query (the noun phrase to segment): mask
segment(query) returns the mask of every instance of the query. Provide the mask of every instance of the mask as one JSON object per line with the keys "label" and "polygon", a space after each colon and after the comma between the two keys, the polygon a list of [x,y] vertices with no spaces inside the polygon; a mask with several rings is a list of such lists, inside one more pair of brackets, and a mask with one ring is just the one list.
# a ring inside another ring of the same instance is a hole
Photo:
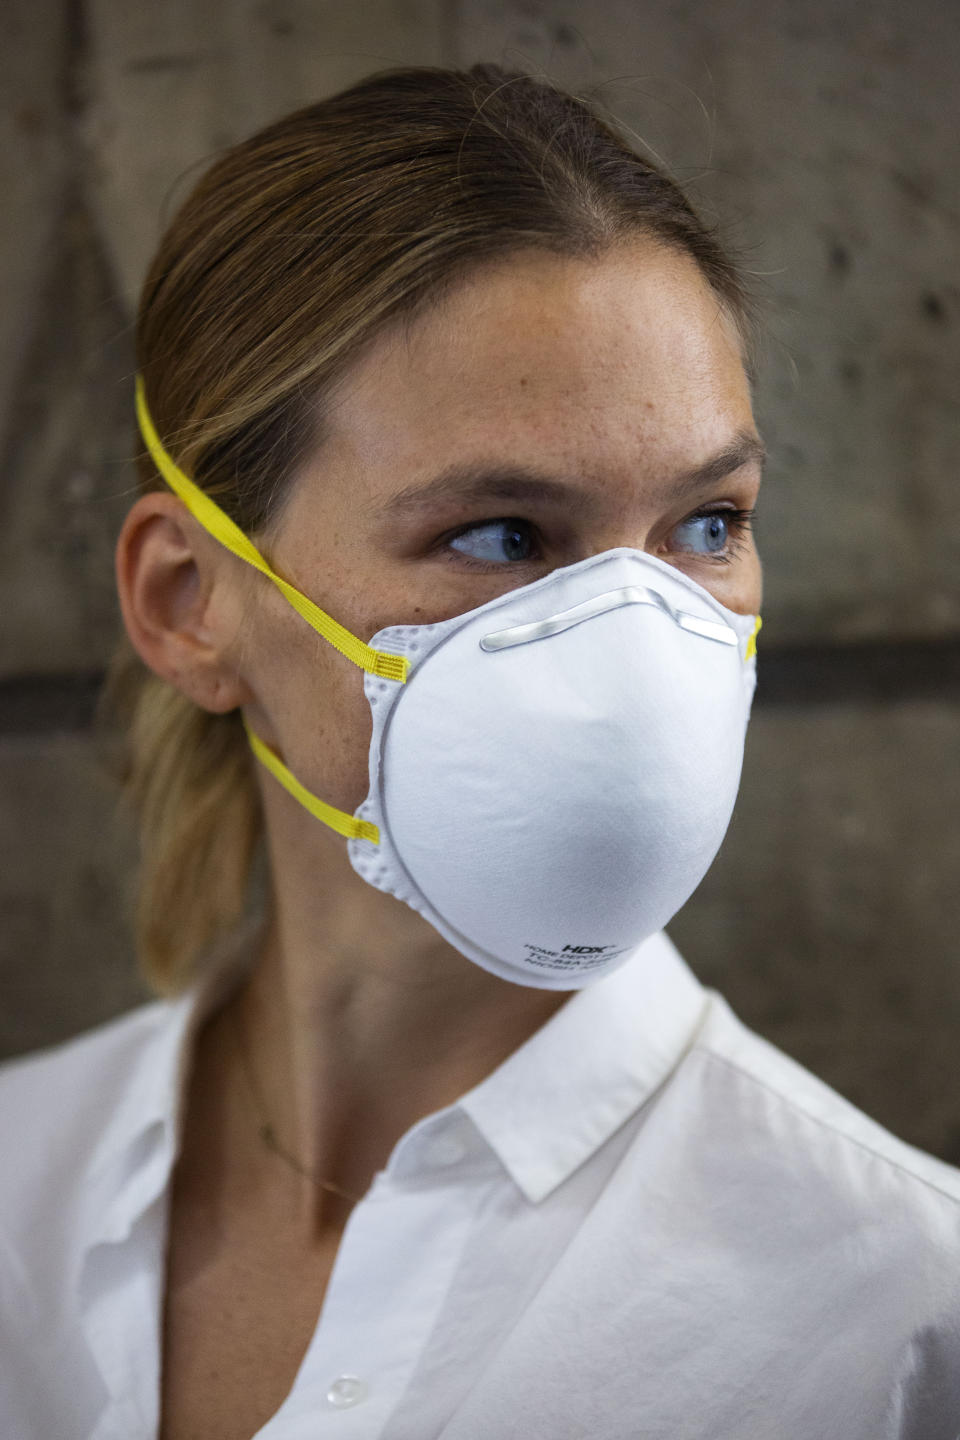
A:
{"label": "mask", "polygon": [[248,737],[258,759],[313,815],[346,837],[352,866],[367,882],[412,906],[462,954],[499,977],[536,988],[570,990],[592,983],[616,968],[680,909],[708,870],[727,829],[739,784],[745,735],[755,683],[755,640],[760,618],[731,612],[673,566],[632,548],[615,549],[560,569],[475,609],[437,624],[386,627],[365,644],[276,574],[241,530],[172,461],[159,444],[138,378],[137,403],[141,432],[160,472],[205,529],[238,556],[262,571],[320,634],[365,671],[364,688],[372,713],[368,796],[352,817],[312,795],[248,725]]}

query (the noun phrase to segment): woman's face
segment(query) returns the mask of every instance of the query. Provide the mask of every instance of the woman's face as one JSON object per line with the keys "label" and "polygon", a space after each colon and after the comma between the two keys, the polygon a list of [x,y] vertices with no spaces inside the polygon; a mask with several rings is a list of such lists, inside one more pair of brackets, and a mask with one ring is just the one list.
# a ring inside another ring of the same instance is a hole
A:
{"label": "woman's face", "polygon": [[[297,479],[265,546],[275,567],[363,640],[387,624],[433,622],[471,609],[556,568],[622,545],[639,549],[675,565],[732,610],[751,614],[761,607],[761,568],[748,522],[760,485],[761,454],[736,332],[692,261],[646,241],[585,262],[531,252],[478,273],[425,315],[380,337],[340,385],[330,411],[327,438]],[[370,720],[360,672],[316,636],[270,587],[254,578],[256,603],[250,606],[235,660],[257,700],[249,717],[308,787],[342,809],[353,810],[366,793]]]}

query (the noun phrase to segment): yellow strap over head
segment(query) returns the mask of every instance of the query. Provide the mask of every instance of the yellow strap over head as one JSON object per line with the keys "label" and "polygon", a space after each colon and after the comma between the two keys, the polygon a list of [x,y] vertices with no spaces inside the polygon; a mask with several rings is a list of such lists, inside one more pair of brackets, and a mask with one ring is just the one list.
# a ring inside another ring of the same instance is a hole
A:
{"label": "yellow strap over head", "polygon": [[409,668],[408,658],[376,650],[352,634],[295,587],[276,573],[252,542],[219,506],[176,465],[164,449],[154,426],[147,406],[143,378],[136,375],[136,411],[140,430],[152,459],[162,477],[199,523],[224,547],[269,578],[298,613],[329,643],[359,668],[386,679],[405,683]]}
{"label": "yellow strap over head", "polygon": [[753,630],[748,640],[744,658],[745,662],[750,660],[757,652],[757,637],[762,625],[762,620],[758,615]]}

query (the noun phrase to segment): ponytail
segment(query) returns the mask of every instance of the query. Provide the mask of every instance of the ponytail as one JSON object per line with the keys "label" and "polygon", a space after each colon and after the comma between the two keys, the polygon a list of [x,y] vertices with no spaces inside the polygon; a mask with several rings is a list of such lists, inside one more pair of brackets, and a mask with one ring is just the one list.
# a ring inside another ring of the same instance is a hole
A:
{"label": "ponytail", "polygon": [[128,641],[123,641],[112,661],[101,705],[100,722],[123,730],[117,773],[139,823],[141,839],[140,872],[134,919],[139,971],[152,992],[166,997],[179,993],[194,977],[208,948],[240,922],[248,909],[251,869],[262,825],[260,799],[239,711],[227,714],[209,713],[145,667]]}

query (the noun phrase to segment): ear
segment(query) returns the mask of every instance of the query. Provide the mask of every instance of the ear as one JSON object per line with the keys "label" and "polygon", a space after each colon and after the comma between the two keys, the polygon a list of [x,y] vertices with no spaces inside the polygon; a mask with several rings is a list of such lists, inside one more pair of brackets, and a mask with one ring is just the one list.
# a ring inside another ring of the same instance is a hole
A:
{"label": "ear", "polygon": [[116,577],[123,622],[133,645],[150,669],[179,688],[204,709],[222,714],[250,701],[252,694],[238,672],[235,657],[238,636],[243,618],[243,584],[232,558],[200,526],[177,497],[159,490],[140,497],[127,515],[116,546]]}

